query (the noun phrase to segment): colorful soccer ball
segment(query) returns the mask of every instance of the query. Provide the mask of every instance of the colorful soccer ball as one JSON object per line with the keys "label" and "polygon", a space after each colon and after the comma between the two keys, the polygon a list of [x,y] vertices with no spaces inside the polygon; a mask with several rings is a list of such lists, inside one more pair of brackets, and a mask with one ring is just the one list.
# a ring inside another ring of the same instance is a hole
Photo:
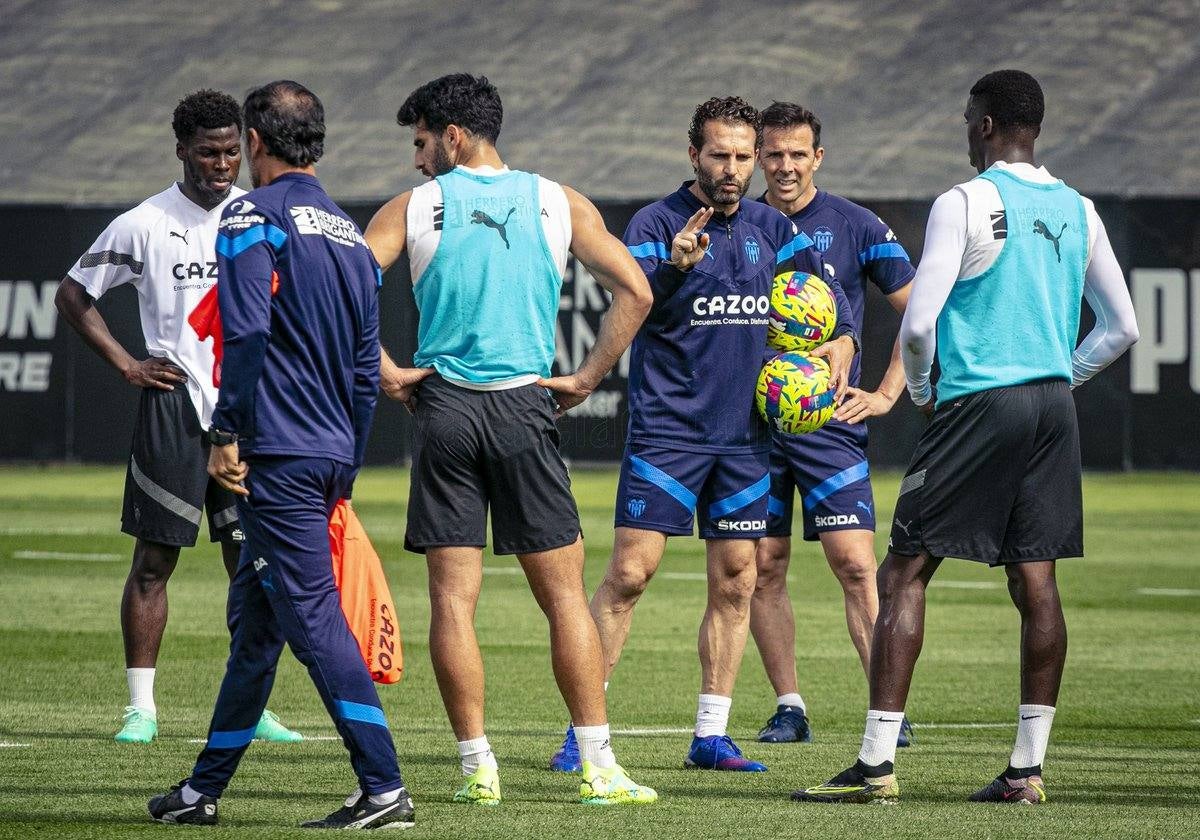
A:
{"label": "colorful soccer ball", "polygon": [[815,431],[831,419],[835,410],[835,392],[830,386],[830,367],[824,359],[807,353],[783,353],[768,362],[760,373],[756,394],[757,409],[773,430],[788,434],[803,434]]}
{"label": "colorful soccer ball", "polygon": [[810,351],[831,338],[836,325],[837,313],[835,299],[828,285],[816,276],[800,272],[785,272],[774,278],[771,296],[768,331],[768,345],[781,352]]}

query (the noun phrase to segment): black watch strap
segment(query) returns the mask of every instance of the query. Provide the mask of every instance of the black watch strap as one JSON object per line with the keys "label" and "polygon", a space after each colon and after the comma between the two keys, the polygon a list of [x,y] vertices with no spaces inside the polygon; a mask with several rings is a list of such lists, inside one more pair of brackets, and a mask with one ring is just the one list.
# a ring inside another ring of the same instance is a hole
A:
{"label": "black watch strap", "polygon": [[221,430],[214,427],[209,429],[206,434],[207,440],[211,445],[220,446],[227,446],[238,442],[238,437],[236,433]]}

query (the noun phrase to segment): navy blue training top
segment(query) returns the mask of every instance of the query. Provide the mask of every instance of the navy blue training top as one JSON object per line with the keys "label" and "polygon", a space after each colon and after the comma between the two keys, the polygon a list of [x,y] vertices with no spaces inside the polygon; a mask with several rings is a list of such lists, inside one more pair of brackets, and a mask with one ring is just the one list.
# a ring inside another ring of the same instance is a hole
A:
{"label": "navy blue training top", "polygon": [[361,465],[378,392],[380,356],[377,296],[382,275],[356,224],[328,197],[314,176],[290,172],[230,203],[223,212],[217,236],[218,297],[224,340],[222,378],[212,427],[239,434],[240,454],[323,457],[354,466]]}
{"label": "navy blue training top", "polygon": [[668,262],[672,239],[703,204],[690,192],[691,180],[673,194],[636,212],[623,239],[649,280],[654,296],[653,308],[632,343],[629,382],[629,443],[648,443],[671,449],[718,454],[763,451],[770,447],[770,434],[753,406],[757,377],[765,358],[769,305],[773,276],[789,269],[815,274],[829,281],[839,308],[836,336],[856,333],[847,299],[839,284],[827,276],[809,238],[798,231],[783,213],[759,202],[743,200],[731,216],[715,212],[704,230],[711,240],[707,253],[689,272],[681,272]]}

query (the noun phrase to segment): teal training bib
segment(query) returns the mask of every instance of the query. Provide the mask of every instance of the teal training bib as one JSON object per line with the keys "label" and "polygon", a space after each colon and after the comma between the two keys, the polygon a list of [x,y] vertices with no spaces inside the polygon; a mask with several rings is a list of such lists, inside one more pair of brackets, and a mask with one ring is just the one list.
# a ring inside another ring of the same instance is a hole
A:
{"label": "teal training bib", "polygon": [[440,241],[428,267],[413,285],[419,313],[418,348],[413,360],[417,366],[431,366],[448,379],[484,385],[528,375],[549,376],[555,352],[555,336],[562,279],[549,248],[540,218],[538,176],[517,170],[484,176],[457,169],[436,178],[442,190],[443,211]]}
{"label": "teal training bib", "polygon": [[1026,181],[1002,170],[990,170],[978,176],[995,184],[1003,203],[1007,226],[1006,240],[994,264],[981,274],[956,281],[937,322],[937,355],[941,373],[937,386],[938,404],[969,393],[1048,378],[1071,380],[1071,356],[1077,339],[1088,246],[1087,215],[1080,195],[1061,181],[1045,184]]}

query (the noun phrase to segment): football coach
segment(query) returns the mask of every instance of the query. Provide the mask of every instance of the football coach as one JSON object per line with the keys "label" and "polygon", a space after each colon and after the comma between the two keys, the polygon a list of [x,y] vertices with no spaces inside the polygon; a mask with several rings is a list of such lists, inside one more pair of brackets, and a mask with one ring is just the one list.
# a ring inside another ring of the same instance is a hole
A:
{"label": "football coach", "polygon": [[211,428],[209,473],[238,496],[238,515],[247,539],[230,589],[231,651],[205,745],[189,778],[166,794],[149,800],[150,815],[161,822],[215,824],[218,802],[253,735],[271,687],[284,640],[305,665],[350,754],[360,788],[335,813],[304,826],[320,828],[409,827],[414,808],[399,771],[394,745],[375,687],[342,612],[332,573],[327,521],[337,500],[348,496],[363,458],[379,381],[378,289],[382,274],[356,225],[326,194],[315,176],[315,164],[324,151],[324,106],[313,93],[294,81],[276,81],[250,91],[242,107],[253,191],[227,206],[217,231],[218,299],[224,341],[223,374]]}

